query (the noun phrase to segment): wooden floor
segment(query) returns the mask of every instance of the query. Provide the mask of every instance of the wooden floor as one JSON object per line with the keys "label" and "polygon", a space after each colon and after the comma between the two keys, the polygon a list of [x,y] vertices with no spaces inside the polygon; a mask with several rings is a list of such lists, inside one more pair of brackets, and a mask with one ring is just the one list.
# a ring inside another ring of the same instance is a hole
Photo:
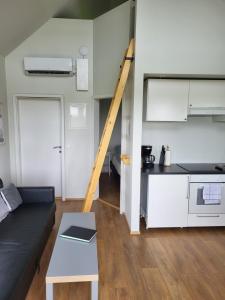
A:
{"label": "wooden floor", "polygon": [[[141,236],[130,236],[125,219],[114,209],[106,206],[95,200],[94,209],[96,216],[98,235],[98,245],[100,280],[100,300],[134,299],[143,300],[150,299],[154,300],[175,299],[181,299],[206,300],[210,299],[225,300],[225,228],[191,229],[166,229],[142,231]],[[57,223],[46,246],[41,263],[41,272],[35,276],[26,300],[45,300],[45,287],[44,278],[50,257],[60,219],[63,212],[79,211],[82,203],[78,201],[72,201],[61,204],[58,200],[57,207]],[[55,284],[55,300],[90,299],[90,287],[88,283],[78,284]]]}
{"label": "wooden floor", "polygon": [[105,201],[106,201],[109,203],[118,207],[120,206],[120,176],[113,171],[109,177],[108,173],[102,173],[100,177],[99,188],[99,197]]}

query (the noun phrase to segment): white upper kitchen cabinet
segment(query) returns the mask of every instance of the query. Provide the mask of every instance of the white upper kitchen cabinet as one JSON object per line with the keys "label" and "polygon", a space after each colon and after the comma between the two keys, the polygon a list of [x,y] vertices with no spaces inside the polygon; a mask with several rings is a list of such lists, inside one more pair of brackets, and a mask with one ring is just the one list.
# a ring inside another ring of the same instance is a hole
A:
{"label": "white upper kitchen cabinet", "polygon": [[145,98],[146,117],[145,121],[170,121],[183,122],[187,120],[188,104],[189,84],[189,80],[177,79],[147,79],[145,87]]}
{"label": "white upper kitchen cabinet", "polygon": [[189,104],[190,109],[191,108],[224,108],[225,106],[225,80],[190,80]]}
{"label": "white upper kitchen cabinet", "polygon": [[148,184],[147,207],[147,215],[146,222],[147,228],[174,227],[187,227],[188,209],[188,175],[148,175]]}

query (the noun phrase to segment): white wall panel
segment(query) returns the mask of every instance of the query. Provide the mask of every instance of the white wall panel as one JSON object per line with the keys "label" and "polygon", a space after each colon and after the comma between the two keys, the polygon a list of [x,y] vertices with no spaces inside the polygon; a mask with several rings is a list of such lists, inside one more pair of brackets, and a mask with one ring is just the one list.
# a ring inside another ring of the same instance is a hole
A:
{"label": "white wall panel", "polygon": [[[92,101],[93,91],[93,21],[81,20],[59,19],[51,19],[17,48],[6,57],[6,65],[7,83],[8,101],[10,116],[10,129],[11,155],[11,169],[14,182],[16,177],[15,172],[14,124],[13,113],[13,96],[16,94],[26,94],[63,95],[65,104],[65,151],[66,197],[71,198],[80,198],[84,197],[90,174],[94,155],[94,144],[93,105]],[[76,77],[57,77],[25,76],[23,70],[22,64],[24,56],[63,57],[71,57],[75,58],[79,57],[79,48],[83,45],[87,45],[89,52],[88,56],[89,62],[89,91],[76,91]],[[70,125],[69,105],[72,103],[82,103],[86,104],[87,121],[86,124],[71,130]]]}
{"label": "white wall panel", "polygon": [[5,63],[4,59],[1,55],[0,58],[0,100],[3,117],[4,133],[5,138],[5,142],[4,144],[0,144],[0,177],[4,182],[6,184],[10,182],[10,173],[9,154],[9,150],[8,129],[8,114],[7,110],[6,91],[5,68]]}
{"label": "white wall panel", "polygon": [[220,0],[173,0],[169,1],[161,0],[136,0],[136,18],[135,39],[136,43],[135,54],[135,63],[134,86],[132,135],[132,181],[131,206],[132,213],[131,224],[132,230],[139,230],[140,181],[142,130],[143,94],[143,83],[145,74],[164,74],[196,76],[224,76],[225,72],[225,62],[224,58],[225,46],[225,2]]}
{"label": "white wall panel", "polygon": [[124,55],[125,51],[128,46],[130,33],[130,1],[127,2],[104,14],[95,19],[94,20],[94,94],[95,98],[109,98],[113,96],[116,83],[118,78],[119,72],[119,68]]}
{"label": "white wall panel", "polygon": [[171,149],[171,159],[172,163],[214,163],[225,162],[225,139],[223,138],[225,134],[225,123],[221,123],[213,122],[211,117],[188,117],[188,121],[186,123],[164,122],[143,122],[143,129],[142,144],[152,145],[153,149],[152,153],[156,156],[156,161],[158,162],[162,145],[169,145]]}
{"label": "white wall panel", "polygon": [[225,2],[220,0],[191,0],[187,1],[181,0],[172,0],[168,1],[162,0],[137,0],[137,26],[136,30],[137,36],[137,54],[140,59],[139,61],[144,73],[177,74],[208,75],[225,75],[225,62],[224,58],[225,46]]}

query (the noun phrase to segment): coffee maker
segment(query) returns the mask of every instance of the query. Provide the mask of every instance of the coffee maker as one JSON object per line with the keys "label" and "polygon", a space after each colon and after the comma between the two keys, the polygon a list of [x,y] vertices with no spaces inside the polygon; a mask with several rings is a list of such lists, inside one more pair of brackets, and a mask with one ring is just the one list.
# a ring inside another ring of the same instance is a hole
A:
{"label": "coffee maker", "polygon": [[152,146],[148,145],[143,145],[141,149],[142,163],[142,165],[143,169],[152,168],[154,165],[155,160],[155,156],[151,154],[152,150]]}

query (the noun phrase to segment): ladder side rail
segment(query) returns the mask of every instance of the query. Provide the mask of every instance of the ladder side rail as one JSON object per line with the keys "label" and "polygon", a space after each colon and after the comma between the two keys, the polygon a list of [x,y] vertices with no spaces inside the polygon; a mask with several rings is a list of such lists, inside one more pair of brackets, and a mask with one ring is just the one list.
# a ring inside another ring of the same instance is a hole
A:
{"label": "ladder side rail", "polygon": [[129,73],[131,64],[133,59],[134,47],[134,40],[132,39],[126,54],[121,70],[120,77],[115,90],[115,94],[112,100],[109,111],[108,116],[104,128],[101,140],[96,157],[94,167],[93,167],[91,176],[86,194],[85,199],[83,206],[83,212],[90,212],[91,208],[93,202],[94,196],[97,186],[101,172],[109,144],[114,126],[122,99]]}

